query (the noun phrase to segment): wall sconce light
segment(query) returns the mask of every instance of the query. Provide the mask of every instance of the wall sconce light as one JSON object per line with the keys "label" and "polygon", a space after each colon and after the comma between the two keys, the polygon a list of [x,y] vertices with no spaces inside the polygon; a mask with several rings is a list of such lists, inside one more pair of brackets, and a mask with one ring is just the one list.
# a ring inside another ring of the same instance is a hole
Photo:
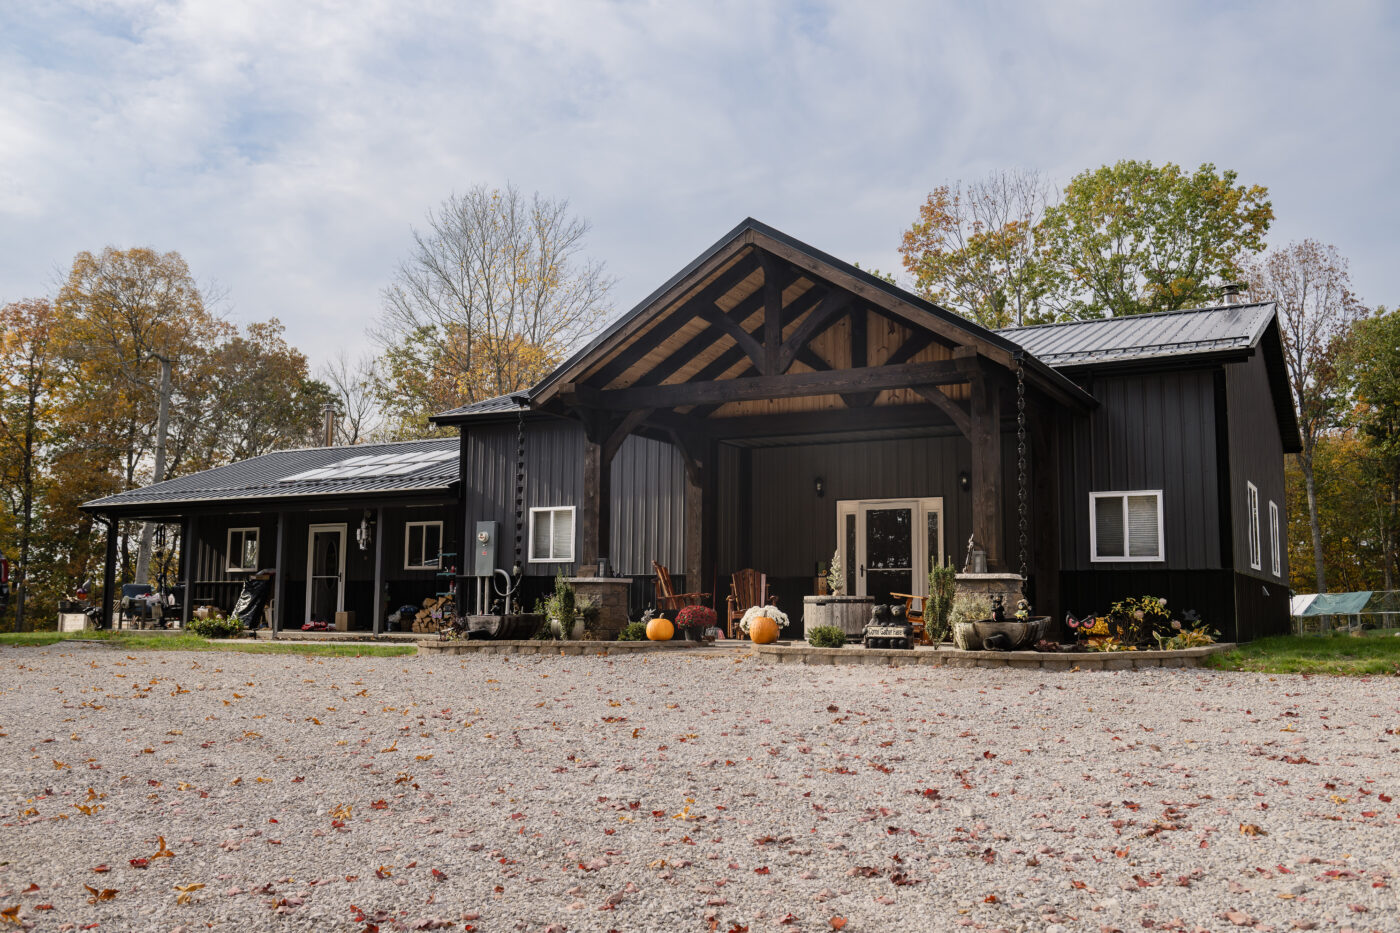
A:
{"label": "wall sconce light", "polygon": [[970,490],[971,482],[969,471],[964,470],[959,473],[957,478],[958,486],[961,491],[966,492]]}
{"label": "wall sconce light", "polygon": [[825,496],[825,486],[823,477],[817,476],[814,481],[814,489],[816,497],[820,498]]}
{"label": "wall sconce light", "polygon": [[373,525],[370,520],[370,514],[367,509],[356,532],[356,540],[361,551],[367,551],[372,543],[373,537]]}

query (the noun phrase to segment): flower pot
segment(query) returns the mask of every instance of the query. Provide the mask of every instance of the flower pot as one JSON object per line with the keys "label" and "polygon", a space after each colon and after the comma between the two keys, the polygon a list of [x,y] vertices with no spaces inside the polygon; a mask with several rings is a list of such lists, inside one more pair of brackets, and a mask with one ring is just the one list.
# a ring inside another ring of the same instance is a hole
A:
{"label": "flower pot", "polygon": [[680,630],[683,641],[692,642],[700,642],[703,640],[701,630],[691,626],[682,626]]}

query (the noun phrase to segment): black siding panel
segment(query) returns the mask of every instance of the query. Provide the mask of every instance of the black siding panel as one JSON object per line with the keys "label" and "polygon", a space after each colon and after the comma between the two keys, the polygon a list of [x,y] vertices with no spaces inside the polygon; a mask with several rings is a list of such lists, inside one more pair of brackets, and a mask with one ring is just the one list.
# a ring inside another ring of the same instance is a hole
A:
{"label": "black siding panel", "polygon": [[682,568],[684,564],[684,500],[685,476],[682,456],[672,444],[632,435],[622,443],[612,463],[611,545],[604,550],[614,571],[625,575],[647,576],[653,573],[652,559],[670,568]]}
{"label": "black siding panel", "polygon": [[1122,570],[1115,572],[1095,571],[1061,573],[1062,603],[1065,611],[1080,617],[1091,614],[1106,615],[1112,603],[1130,596],[1154,595],[1167,598],[1171,609],[1177,611],[1196,610],[1210,626],[1220,631],[1223,640],[1237,641],[1235,575],[1225,570]]}
{"label": "black siding panel", "polygon": [[[1238,572],[1288,587],[1287,524],[1283,450],[1263,356],[1256,355],[1246,361],[1226,366],[1226,393],[1231,428],[1229,457],[1231,514],[1233,520],[1234,566]],[[1261,569],[1250,568],[1247,482],[1253,482],[1259,490],[1261,549]],[[1269,511],[1269,501],[1277,502],[1280,512],[1281,575],[1272,574]]]}

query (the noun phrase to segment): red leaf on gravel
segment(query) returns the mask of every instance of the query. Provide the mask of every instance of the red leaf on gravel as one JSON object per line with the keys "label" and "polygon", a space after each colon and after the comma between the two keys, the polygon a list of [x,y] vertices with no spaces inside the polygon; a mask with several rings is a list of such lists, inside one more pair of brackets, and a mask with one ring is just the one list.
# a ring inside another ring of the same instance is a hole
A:
{"label": "red leaf on gravel", "polygon": [[388,805],[386,801],[382,799],[375,801],[371,804],[372,809],[380,810],[387,809]]}
{"label": "red leaf on gravel", "polygon": [[766,875],[770,873],[770,869],[766,866],[762,866],[754,869],[754,873],[760,875]]}
{"label": "red leaf on gravel", "polygon": [[829,921],[830,927],[834,930],[842,930],[845,926],[847,922],[846,917],[834,916]]}
{"label": "red leaf on gravel", "polygon": [[438,869],[434,868],[431,873],[433,878],[438,881],[444,881],[448,878],[446,874]]}
{"label": "red leaf on gravel", "polygon": [[111,870],[109,866],[105,864],[101,864],[93,868],[93,871],[97,873],[105,873]]}
{"label": "red leaf on gravel", "polygon": [[149,864],[149,859],[142,857],[138,857],[129,860],[130,865],[135,868],[142,869],[147,868]]}

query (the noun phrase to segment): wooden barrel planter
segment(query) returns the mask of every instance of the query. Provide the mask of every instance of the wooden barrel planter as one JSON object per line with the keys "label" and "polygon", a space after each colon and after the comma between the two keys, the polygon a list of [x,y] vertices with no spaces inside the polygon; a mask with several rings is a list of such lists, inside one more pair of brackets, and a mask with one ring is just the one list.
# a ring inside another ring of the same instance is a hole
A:
{"label": "wooden barrel planter", "polygon": [[803,617],[804,638],[817,626],[834,626],[846,634],[848,641],[861,639],[864,627],[869,622],[876,599],[871,597],[827,595],[825,596],[804,596]]}

